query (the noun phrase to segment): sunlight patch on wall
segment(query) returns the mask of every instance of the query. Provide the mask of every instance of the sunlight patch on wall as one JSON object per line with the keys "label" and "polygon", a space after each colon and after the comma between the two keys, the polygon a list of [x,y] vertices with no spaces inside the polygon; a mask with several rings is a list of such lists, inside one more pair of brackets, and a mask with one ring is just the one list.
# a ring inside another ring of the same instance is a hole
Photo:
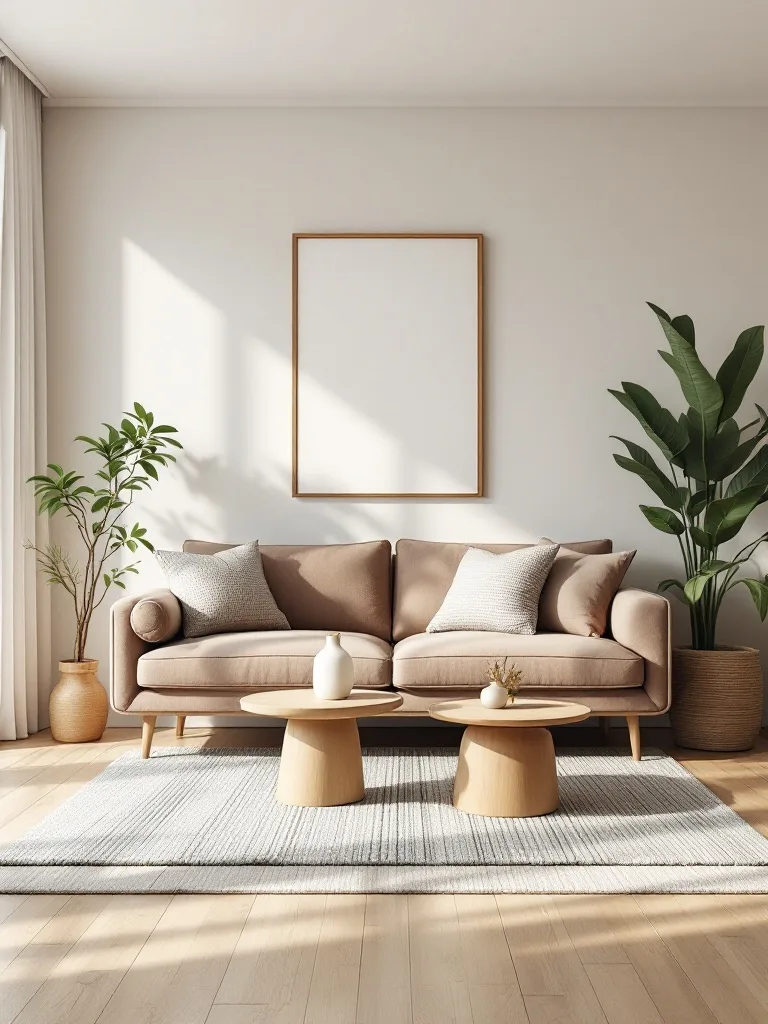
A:
{"label": "sunlight patch on wall", "polygon": [[[220,452],[223,439],[223,410],[224,318],[221,312],[133,242],[123,238],[123,333],[122,376],[123,400],[127,409],[135,399],[155,414],[156,420],[175,425],[187,452],[203,460]],[[155,543],[177,546],[182,537],[201,533],[207,536],[221,535],[222,519],[221,507],[214,499],[198,493],[192,502],[183,474],[172,469],[153,486],[151,497],[136,502]]]}

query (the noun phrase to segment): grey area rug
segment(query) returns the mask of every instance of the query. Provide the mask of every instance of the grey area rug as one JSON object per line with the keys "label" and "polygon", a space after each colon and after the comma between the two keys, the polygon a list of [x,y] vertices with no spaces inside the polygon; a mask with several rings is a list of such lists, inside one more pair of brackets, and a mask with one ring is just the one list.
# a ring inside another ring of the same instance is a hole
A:
{"label": "grey area rug", "polygon": [[637,764],[625,753],[575,749],[558,754],[561,804],[557,812],[540,818],[504,819],[463,814],[451,806],[455,749],[370,749],[364,753],[366,796],[362,803],[336,808],[295,808],[278,804],[273,798],[280,752],[270,749],[228,750],[179,748],[156,751],[148,762],[131,753],[120,758],[22,838],[0,848],[0,891],[14,892],[768,892],[768,842],[673,759],[653,751]]}

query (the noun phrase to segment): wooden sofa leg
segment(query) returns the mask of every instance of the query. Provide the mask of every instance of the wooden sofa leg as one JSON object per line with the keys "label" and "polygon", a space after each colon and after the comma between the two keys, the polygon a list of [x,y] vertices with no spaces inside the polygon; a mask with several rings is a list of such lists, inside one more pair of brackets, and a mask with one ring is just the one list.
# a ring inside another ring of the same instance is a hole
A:
{"label": "wooden sofa leg", "polygon": [[156,716],[143,716],[142,732],[141,755],[142,759],[149,758],[151,751],[152,740],[156,722]]}
{"label": "wooden sofa leg", "polygon": [[175,735],[178,737],[183,737],[186,715],[177,715]]}
{"label": "wooden sofa leg", "polygon": [[629,733],[632,754],[634,762],[642,760],[642,751],[640,727],[639,715],[628,715],[626,716]]}

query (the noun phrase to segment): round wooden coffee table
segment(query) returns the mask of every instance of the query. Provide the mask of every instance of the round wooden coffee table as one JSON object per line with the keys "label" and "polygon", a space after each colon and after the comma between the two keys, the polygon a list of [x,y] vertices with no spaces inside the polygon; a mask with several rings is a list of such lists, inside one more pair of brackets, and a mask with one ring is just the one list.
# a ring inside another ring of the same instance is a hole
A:
{"label": "round wooden coffee table", "polygon": [[559,799],[554,747],[548,726],[583,721],[592,713],[587,706],[569,702],[516,697],[513,705],[500,710],[490,710],[483,707],[478,698],[438,703],[429,707],[430,716],[439,720],[467,725],[462,738],[454,786],[453,803],[456,808],[469,813],[502,817],[526,817],[547,814],[557,809]]}
{"label": "round wooden coffee table", "polygon": [[276,799],[282,803],[299,806],[332,806],[356,802],[364,797],[363,769],[357,718],[391,713],[402,704],[402,698],[394,693],[355,688],[347,699],[334,701],[317,699],[312,689],[287,689],[255,693],[241,698],[240,705],[244,711],[260,716],[282,718],[288,720],[283,741]]}

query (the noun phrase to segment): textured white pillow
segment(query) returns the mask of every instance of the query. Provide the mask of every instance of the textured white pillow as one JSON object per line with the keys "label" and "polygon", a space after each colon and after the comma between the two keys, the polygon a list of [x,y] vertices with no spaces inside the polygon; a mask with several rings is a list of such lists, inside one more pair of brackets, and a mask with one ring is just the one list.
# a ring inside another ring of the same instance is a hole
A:
{"label": "textured white pillow", "polygon": [[558,551],[558,544],[533,546],[505,553],[496,553],[477,548],[469,548],[460,562],[453,582],[440,608],[427,627],[427,632],[439,632],[460,630],[482,630],[520,634],[536,634],[539,598],[543,587]]}
{"label": "textured white pillow", "polygon": [[285,615],[278,607],[266,581],[258,542],[254,541],[217,552],[213,555],[164,550],[156,550],[155,555],[168,580],[168,586],[181,605],[184,638],[190,638],[237,631],[289,630],[290,625]]}

